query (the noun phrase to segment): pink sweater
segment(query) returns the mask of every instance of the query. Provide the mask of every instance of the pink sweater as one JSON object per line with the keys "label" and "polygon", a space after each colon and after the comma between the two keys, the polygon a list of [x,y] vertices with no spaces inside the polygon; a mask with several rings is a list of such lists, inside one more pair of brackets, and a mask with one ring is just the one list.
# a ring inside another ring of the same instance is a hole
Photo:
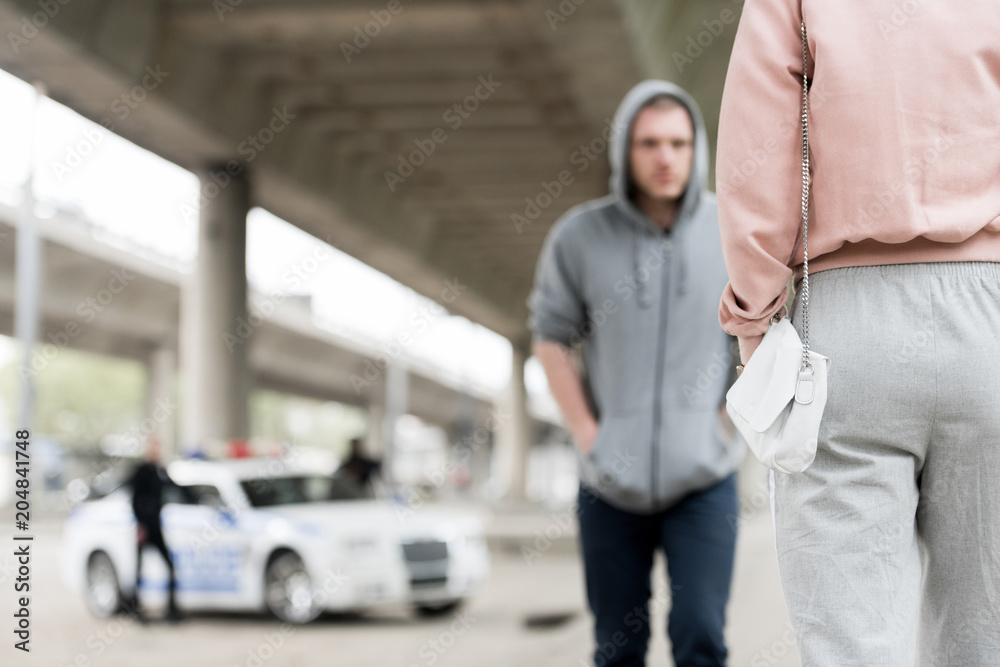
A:
{"label": "pink sweater", "polygon": [[845,266],[969,260],[1000,261],[1000,2],[996,0],[746,0],[727,74],[720,115],[717,161],[718,214],[729,281],[721,298],[719,317],[723,329],[741,338],[741,346],[751,352],[768,328],[768,319],[784,305],[788,277],[801,278],[801,46],[799,24],[804,14],[809,46],[811,185],[809,232],[810,273]]}

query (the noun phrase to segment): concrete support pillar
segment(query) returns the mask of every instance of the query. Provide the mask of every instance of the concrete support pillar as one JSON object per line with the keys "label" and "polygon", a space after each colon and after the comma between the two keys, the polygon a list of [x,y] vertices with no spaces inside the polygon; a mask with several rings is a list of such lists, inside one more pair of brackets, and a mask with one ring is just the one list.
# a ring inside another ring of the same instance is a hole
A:
{"label": "concrete support pillar", "polygon": [[484,480],[476,478],[476,454],[486,449],[488,432],[485,426],[478,436],[480,441],[476,442],[476,431],[477,403],[470,390],[467,379],[463,377],[459,392],[456,418],[446,426],[448,445],[447,455],[449,462],[456,464],[453,479],[461,495],[468,497],[478,497],[477,493]]}
{"label": "concrete support pillar", "polygon": [[28,140],[28,175],[23,187],[23,195],[16,239],[15,266],[14,330],[21,347],[22,364],[18,372],[21,378],[19,414],[15,429],[32,431],[34,424],[36,390],[32,368],[33,355],[41,324],[41,311],[40,302],[43,291],[43,245],[35,215],[34,175],[36,170],[34,145],[38,130],[39,109],[47,90],[43,83],[34,82],[35,94]]}
{"label": "concrete support pillar", "polygon": [[175,426],[178,413],[174,391],[174,383],[177,367],[177,355],[173,345],[163,344],[154,350],[147,361],[146,418],[152,420],[153,428],[149,435],[160,441],[162,456],[166,459],[172,458],[177,451],[175,433]]}
{"label": "concrete support pillar", "polygon": [[487,429],[478,429],[473,432],[474,437],[482,438],[482,443],[474,452],[471,465],[473,477],[473,494],[476,499],[487,499],[487,494],[492,473],[493,458],[492,454],[495,450],[494,441],[494,432]]}
{"label": "concrete support pillar", "polygon": [[41,318],[40,298],[42,293],[43,263],[42,242],[34,212],[34,200],[30,179],[24,190],[24,200],[17,230],[15,262],[15,275],[14,328],[21,350],[21,366],[18,373],[21,377],[19,414],[16,428],[31,431],[34,421],[36,390],[35,375],[31,372],[34,351],[38,340]]}
{"label": "concrete support pillar", "polygon": [[530,355],[530,344],[525,341],[512,341],[512,357],[511,376],[504,399],[504,405],[501,413],[506,417],[500,424],[498,430],[498,446],[494,455],[501,457],[501,463],[498,467],[506,477],[506,481],[504,497],[511,500],[522,500],[526,498],[527,465],[531,447],[531,426],[527,406],[527,393],[524,381],[524,366]]}
{"label": "concrete support pillar", "polygon": [[383,478],[391,490],[395,490],[395,480],[393,474],[394,451],[396,446],[396,423],[399,418],[407,413],[408,405],[409,374],[406,362],[401,357],[397,357],[391,361],[386,370],[385,403],[382,426],[383,468]]}
{"label": "concrete support pillar", "polygon": [[196,269],[185,286],[182,299],[182,320],[183,444],[185,448],[202,448],[210,440],[248,437],[248,399],[249,391],[248,348],[259,322],[248,319],[246,263],[246,220],[250,199],[249,184],[245,170],[235,175],[220,166],[198,172],[203,204],[199,218],[199,241]]}

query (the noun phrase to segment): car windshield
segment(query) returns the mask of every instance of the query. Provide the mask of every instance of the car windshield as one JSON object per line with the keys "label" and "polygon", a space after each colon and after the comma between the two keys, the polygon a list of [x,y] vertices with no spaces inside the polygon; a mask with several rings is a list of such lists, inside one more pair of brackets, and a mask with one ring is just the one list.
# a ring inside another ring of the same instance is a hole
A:
{"label": "car windshield", "polygon": [[353,479],[343,476],[317,475],[303,475],[299,476],[265,477],[247,479],[240,482],[243,489],[253,507],[263,507],[293,504],[334,501],[370,499],[375,498],[370,485],[363,486]]}

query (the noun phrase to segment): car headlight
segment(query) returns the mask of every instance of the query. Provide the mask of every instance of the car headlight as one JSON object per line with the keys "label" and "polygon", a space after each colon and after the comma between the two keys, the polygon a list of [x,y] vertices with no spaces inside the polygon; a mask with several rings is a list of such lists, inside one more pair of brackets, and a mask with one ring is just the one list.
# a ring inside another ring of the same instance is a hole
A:
{"label": "car headlight", "polygon": [[451,542],[457,549],[468,550],[486,549],[486,542],[485,535],[478,533],[473,533],[469,534],[462,534],[454,538]]}

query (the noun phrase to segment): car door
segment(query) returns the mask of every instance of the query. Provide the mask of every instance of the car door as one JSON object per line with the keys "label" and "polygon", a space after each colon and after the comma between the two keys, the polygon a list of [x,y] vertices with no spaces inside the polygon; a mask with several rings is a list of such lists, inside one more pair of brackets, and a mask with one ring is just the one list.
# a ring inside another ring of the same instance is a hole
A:
{"label": "car door", "polygon": [[164,533],[173,558],[178,579],[181,604],[200,607],[240,608],[246,596],[244,582],[249,539],[247,532],[241,529],[238,515],[226,506],[216,485],[209,483],[198,483],[179,486],[172,502],[165,504],[163,512]]}

